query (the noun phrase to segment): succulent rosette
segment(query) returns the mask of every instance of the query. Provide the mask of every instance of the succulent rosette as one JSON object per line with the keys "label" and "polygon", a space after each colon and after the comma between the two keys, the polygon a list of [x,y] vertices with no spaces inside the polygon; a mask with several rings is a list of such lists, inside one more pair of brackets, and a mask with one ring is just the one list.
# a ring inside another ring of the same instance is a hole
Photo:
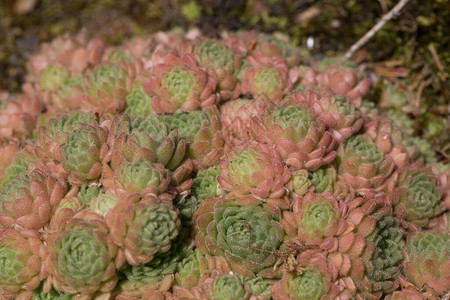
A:
{"label": "succulent rosette", "polygon": [[252,299],[259,300],[265,300],[270,299],[270,290],[271,286],[260,277],[256,277],[252,279],[236,275],[221,274],[215,270],[210,277],[202,284],[189,290],[189,289],[178,287],[174,287],[174,295],[176,299],[187,299],[185,300],[194,299],[205,300],[209,299],[226,300],[248,300]]}
{"label": "succulent rosette", "polygon": [[87,92],[80,96],[81,109],[91,112],[106,113],[120,113],[125,107],[125,98],[127,94],[127,82],[131,81],[127,77],[128,73],[125,65],[122,61],[122,64],[115,65],[111,64],[99,65],[92,69],[83,79],[83,90]]}
{"label": "succulent rosette", "polygon": [[44,103],[36,97],[25,94],[21,94],[14,98],[0,99],[0,139],[12,141],[24,141],[32,132],[36,123],[37,117],[44,109]]}
{"label": "succulent rosette", "polygon": [[220,98],[215,94],[216,86],[216,81],[211,77],[207,73],[204,69],[198,66],[193,57],[187,54],[181,56],[171,53],[163,55],[158,52],[152,55],[153,73],[153,77],[144,82],[143,87],[145,92],[153,97],[151,101],[153,110],[159,114],[172,113],[178,110],[190,111],[216,104]]}
{"label": "succulent rosette", "polygon": [[120,259],[117,259],[118,249],[110,237],[108,228],[105,223],[102,217],[94,213],[82,211],[69,218],[61,217],[56,224],[57,228],[46,239],[49,255],[46,260],[45,265],[49,275],[48,281],[45,286],[48,287],[52,286],[59,291],[63,291],[69,294],[89,296],[105,294],[111,292],[115,286],[118,280],[116,268],[120,266]]}
{"label": "succulent rosette", "polygon": [[114,180],[115,192],[119,197],[124,194],[140,193],[143,196],[149,194],[159,195],[164,193],[168,187],[170,178],[163,165],[155,163],[152,163],[141,158],[135,161],[122,164],[120,168],[116,170]]}
{"label": "succulent rosette", "polygon": [[[107,193],[100,193],[97,195],[92,197],[89,202],[89,207],[90,211],[94,212],[103,217],[112,209],[117,205],[118,201],[118,197],[114,194],[110,192],[105,192]],[[80,199],[81,197],[77,195],[77,198]],[[79,202],[83,203],[82,201]]]}
{"label": "succulent rosette", "polygon": [[176,199],[174,205],[179,209],[180,213],[180,218],[184,226],[185,225],[191,225],[192,221],[192,217],[194,213],[200,206],[204,202],[207,197],[215,197],[227,194],[219,185],[217,181],[217,178],[220,173],[218,167],[212,167],[210,168],[199,171],[194,179],[191,187],[189,196],[181,196]]}
{"label": "succulent rosette", "polygon": [[397,167],[401,168],[419,156],[419,150],[413,142],[408,139],[407,135],[403,133],[401,129],[394,124],[389,118],[378,118],[376,119],[372,119],[366,126],[365,131],[378,148],[393,159]]}
{"label": "succulent rosette", "polygon": [[[3,174],[0,178],[0,190],[6,185],[15,180],[16,176],[26,172],[30,172],[37,167],[37,161],[36,157],[33,152],[33,145],[28,144],[18,151],[14,153],[10,153],[5,156],[8,156],[12,154],[12,162],[10,157],[5,157],[5,161],[2,162],[8,165],[2,170]],[[5,150],[16,151],[14,148]],[[8,144],[8,146],[12,144]]]}
{"label": "succulent rosette", "polygon": [[132,194],[127,198],[120,201],[105,217],[106,222],[111,232],[111,237],[118,246],[129,264],[136,265],[146,263],[152,260],[156,254],[168,251],[171,247],[172,243],[179,234],[181,227],[181,222],[178,216],[178,210],[172,205],[170,200],[163,200],[152,194],[150,194],[142,198],[137,194]]}
{"label": "succulent rosette", "polygon": [[250,120],[254,117],[261,113],[266,103],[260,98],[253,100],[240,98],[224,103],[221,107],[221,119],[223,134],[227,144],[226,151],[243,144],[247,141],[250,135],[249,128]]}
{"label": "succulent rosette", "polygon": [[82,184],[99,178],[102,171],[102,162],[106,157],[108,150],[106,142],[108,133],[104,128],[98,125],[85,125],[75,132],[74,132],[67,137],[65,144],[63,144],[61,149],[63,160],[62,164],[64,169],[68,174],[68,180],[73,184]]}
{"label": "succulent rosette", "polygon": [[295,261],[296,269],[292,272],[285,272],[281,280],[275,283],[272,290],[272,298],[275,300],[312,300],[339,299],[338,296],[342,288],[335,284],[338,277],[338,269],[332,262],[328,260],[324,254],[316,250],[308,250],[299,254]]}
{"label": "succulent rosette", "polygon": [[380,198],[365,199],[357,198],[348,204],[349,211],[344,220],[349,224],[349,230],[339,238],[339,246],[337,251],[329,254],[330,260],[338,267],[341,278],[340,283],[355,296],[367,299],[378,299],[384,294],[393,292],[399,285],[399,266],[403,258],[402,249],[404,248],[403,231],[400,227],[400,223],[392,214],[391,208],[385,205],[384,199]]}
{"label": "succulent rosette", "polygon": [[41,281],[47,275],[42,266],[47,254],[45,245],[43,244],[41,235],[37,231],[25,229],[24,230],[10,229],[5,230],[0,230],[0,297],[3,299],[29,299],[35,289],[37,289]]}
{"label": "succulent rosette", "polygon": [[168,123],[170,130],[177,130],[180,138],[185,140],[189,143],[186,156],[192,159],[196,170],[206,168],[217,164],[224,151],[224,140],[222,136],[220,117],[218,109],[214,106],[213,106],[202,109],[202,111],[195,111],[162,116],[161,120]]}
{"label": "succulent rosette", "polygon": [[318,86],[322,87],[326,87],[330,89],[335,95],[345,96],[348,100],[358,105],[361,103],[363,97],[367,95],[369,91],[370,85],[370,80],[367,78],[359,78],[358,74],[350,67],[339,66],[335,66],[329,65],[323,70],[318,73],[315,78]]}
{"label": "succulent rosette", "polygon": [[231,152],[222,158],[220,165],[220,175],[216,178],[222,189],[230,192],[227,197],[232,197],[246,195],[250,194],[256,197],[288,209],[289,203],[285,196],[286,190],[285,186],[290,178],[290,173],[287,167],[283,165],[277,152],[265,144],[250,143],[246,145],[237,147]]}
{"label": "succulent rosette", "polygon": [[284,59],[276,56],[269,57],[258,51],[256,51],[246,58],[249,64],[248,66],[242,65],[242,77],[241,94],[250,93],[255,97],[260,96],[266,97],[274,101],[282,98],[282,96],[290,91],[298,77],[298,75],[294,69],[289,69]]}
{"label": "succulent rosette", "polygon": [[203,283],[211,276],[214,271],[223,274],[228,274],[232,272],[229,264],[223,256],[215,256],[205,255],[196,249],[188,252],[184,258],[178,263],[175,274],[175,286],[177,286],[188,289],[195,287]]}
{"label": "succulent rosette", "polygon": [[64,197],[67,191],[67,184],[65,181],[45,173],[38,169],[28,173],[21,173],[12,180],[7,182],[3,182],[0,192],[0,224],[6,227],[10,227],[18,225],[28,229],[38,230],[47,224],[50,220],[55,208]]}
{"label": "succulent rosette", "polygon": [[40,160],[47,163],[55,160],[58,162],[62,162],[64,158],[62,157],[61,145],[66,143],[68,136],[76,131],[81,127],[91,124],[93,125],[94,118],[94,114],[84,114],[80,112],[74,112],[70,114],[58,115],[51,118],[45,126],[40,126],[37,133],[36,146],[33,148],[36,155]]}
{"label": "succulent rosette", "polygon": [[[185,257],[187,253],[192,247],[192,240],[186,235],[187,231],[182,231],[174,242],[172,247],[167,251],[157,255],[149,262],[145,264],[133,265],[126,266],[121,272],[122,277],[125,279],[119,283],[121,297],[140,297],[143,299],[156,299],[156,295],[160,293],[164,294],[170,290],[174,282],[174,274],[181,260]],[[153,298],[150,297],[151,294]]]}
{"label": "succulent rosette", "polygon": [[293,172],[290,179],[286,186],[289,192],[289,197],[291,201],[293,201],[298,197],[304,196],[310,190],[314,188],[309,178],[309,175],[307,170],[301,170]]}
{"label": "succulent rosette", "polygon": [[438,296],[442,296],[450,290],[450,232],[439,229],[434,229],[429,231],[420,231],[412,234],[408,237],[405,250],[406,254],[404,265],[404,272],[408,280],[415,284],[418,289],[430,289],[435,292]]}
{"label": "succulent rosette", "polygon": [[214,78],[217,83],[217,89],[221,99],[227,100],[233,98],[233,99],[238,97],[240,93],[240,85],[234,73],[240,68],[242,57],[228,48],[224,42],[220,40],[200,38],[192,41],[187,41],[181,45],[181,49],[180,52],[192,55],[200,67],[205,67],[209,75]]}
{"label": "succulent rosette", "polygon": [[446,210],[446,203],[442,200],[446,192],[445,180],[445,176],[436,176],[432,171],[430,167],[426,168],[419,162],[411,165],[406,166],[395,173],[389,185],[388,192],[389,198],[396,214],[400,215],[403,219],[412,225],[422,227],[426,225],[430,219],[437,216]]}
{"label": "succulent rosette", "polygon": [[278,207],[270,204],[262,204],[261,201],[250,196],[235,199],[213,198],[208,198],[194,214],[195,230],[195,244],[202,253],[207,254],[225,256],[234,271],[245,276],[252,276],[256,275],[266,278],[273,278],[279,276],[279,270],[275,270],[274,266],[277,260],[277,252],[281,245],[285,235],[281,222],[281,212]]}
{"label": "succulent rosette", "polygon": [[144,117],[152,113],[154,113],[152,109],[151,102],[151,97],[145,93],[142,87],[142,83],[138,81],[133,87],[127,95],[125,99],[126,104],[125,113],[132,117],[139,116]]}
{"label": "succulent rosette", "polygon": [[339,203],[331,193],[317,195],[309,191],[304,197],[298,197],[293,203],[292,211],[287,211],[283,213],[283,218],[282,223],[287,234],[296,244],[319,245],[323,249],[335,250],[338,246],[338,237],[346,232],[348,226],[343,217],[348,207],[343,203]]}
{"label": "succulent rosette", "polygon": [[377,148],[368,135],[359,135],[350,138],[342,144],[339,145],[338,154],[336,161],[337,169],[341,179],[346,183],[354,187],[357,192],[363,195],[382,193],[385,189],[387,180],[395,168],[395,164],[390,156],[385,156],[381,150]]}
{"label": "succulent rosette", "polygon": [[[186,149],[186,141],[179,139],[177,131],[171,131],[167,123],[160,121],[155,115],[150,115],[144,118],[141,117],[131,118],[127,115],[121,115],[112,120],[110,127],[110,132],[108,138],[108,144],[110,149],[105,160],[103,176],[108,179],[112,179],[113,175],[112,173],[124,163],[135,161],[141,158],[146,160],[164,165],[166,169],[174,171],[181,166],[181,169],[185,168],[187,164],[182,165],[182,162],[185,157]],[[182,173],[180,178],[184,176],[186,177],[190,174],[185,175]]]}
{"label": "succulent rosette", "polygon": [[250,126],[251,134],[257,141],[273,145],[282,158],[289,166],[295,170],[305,169],[310,170],[314,170],[325,164],[329,164],[334,160],[336,153],[334,150],[336,142],[332,135],[326,129],[326,124],[320,119],[316,119],[314,112],[310,109],[306,103],[295,101],[293,97],[288,97],[280,103],[276,105],[268,106],[261,117],[254,117],[251,122]]}
{"label": "succulent rosette", "polygon": [[355,134],[360,130],[363,124],[363,119],[361,113],[357,107],[347,101],[344,97],[336,96],[326,92],[318,93],[309,90],[304,93],[296,93],[292,95],[295,100],[301,102],[307,102],[319,119],[323,120],[338,143],[342,143],[346,139]]}

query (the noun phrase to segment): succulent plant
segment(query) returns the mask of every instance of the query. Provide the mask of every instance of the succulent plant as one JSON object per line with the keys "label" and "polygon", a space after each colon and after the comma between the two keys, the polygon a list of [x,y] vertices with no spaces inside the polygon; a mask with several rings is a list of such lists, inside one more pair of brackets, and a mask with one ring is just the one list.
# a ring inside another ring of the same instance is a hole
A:
{"label": "succulent plant", "polygon": [[219,169],[216,167],[208,168],[208,169],[201,170],[193,181],[191,188],[191,195],[186,197],[182,197],[176,200],[174,204],[179,209],[180,213],[180,219],[184,225],[192,224],[192,217],[194,213],[200,206],[204,202],[207,197],[216,197],[227,193],[222,189],[220,187],[217,181],[217,178],[219,174]]}
{"label": "succulent plant", "polygon": [[48,175],[38,169],[28,173],[21,173],[12,180],[8,182],[4,182],[0,194],[0,224],[6,227],[11,227],[19,225],[25,228],[37,230],[45,226],[50,220],[55,210],[55,208],[67,193],[67,186],[66,182]]}
{"label": "succulent plant", "polygon": [[383,293],[389,293],[395,290],[399,284],[399,265],[403,258],[402,251],[404,247],[403,237],[404,233],[400,226],[399,221],[392,216],[391,209],[386,206],[383,198],[374,198],[366,200],[362,198],[357,198],[349,203],[349,211],[345,219],[352,230],[347,232],[339,238],[339,244],[338,251],[329,255],[330,259],[339,268],[339,272],[343,278],[342,283],[352,294],[371,299],[379,299]]}
{"label": "succulent plant", "polygon": [[38,97],[25,94],[17,96],[17,98],[11,98],[0,101],[0,138],[12,141],[24,141],[32,132],[35,125],[37,116],[44,110],[44,104]]}
{"label": "succulent plant", "polygon": [[272,290],[272,296],[274,300],[318,299],[336,299],[341,289],[334,283],[338,275],[338,269],[319,251],[309,250],[300,254],[295,261],[298,270],[293,272],[285,272],[281,280],[275,283]]}
{"label": "succulent plant", "polygon": [[422,227],[426,225],[429,219],[434,218],[445,210],[445,203],[440,201],[445,192],[445,187],[438,176],[434,175],[430,168],[426,168],[419,162],[404,168],[400,170],[398,174],[392,178],[392,184],[389,188],[388,193],[396,214],[401,215],[404,220],[417,226]]}
{"label": "succulent plant", "polygon": [[126,104],[125,113],[132,117],[141,116],[145,117],[153,112],[151,105],[151,97],[146,94],[143,89],[141,83],[137,83],[127,95],[125,99]]}
{"label": "succulent plant", "polygon": [[87,93],[81,96],[81,106],[82,108],[101,113],[109,113],[120,112],[125,108],[126,86],[127,72],[121,66],[110,65],[104,64],[106,65],[99,65],[94,68],[84,80],[83,88]]}
{"label": "succulent plant", "polygon": [[251,143],[240,147],[237,147],[231,152],[224,157],[220,164],[220,174],[217,179],[222,189],[230,192],[227,197],[232,197],[246,195],[250,194],[261,199],[267,199],[268,202],[284,207],[288,206],[289,204],[284,196],[286,191],[285,186],[290,177],[290,173],[287,167],[282,165],[281,161],[277,152],[263,144]]}
{"label": "succulent plant", "polygon": [[187,42],[181,45],[181,52],[193,55],[199,65],[199,66],[206,67],[209,75],[214,78],[217,83],[217,89],[222,99],[227,100],[239,96],[240,90],[240,86],[234,73],[240,68],[242,58],[227,47],[223,41],[210,39],[198,39],[191,42]]}
{"label": "succulent plant", "polygon": [[152,193],[142,198],[137,194],[132,194],[127,198],[119,202],[105,217],[106,222],[111,232],[111,238],[120,248],[128,263],[135,265],[146,263],[152,260],[156,254],[165,252],[170,249],[172,241],[177,237],[181,227],[181,223],[178,217],[178,211],[169,201],[160,199]]}
{"label": "succulent plant", "polygon": [[163,165],[152,163],[143,159],[139,159],[135,161],[122,164],[120,169],[117,170],[115,176],[115,191],[119,196],[126,193],[139,193],[143,196],[150,194],[158,195],[164,193],[168,187],[170,178],[166,172]]}
{"label": "succulent plant", "polygon": [[65,144],[63,145],[61,150],[63,159],[63,168],[68,173],[69,181],[76,183],[86,183],[93,180],[98,179],[101,175],[102,166],[101,163],[106,154],[107,149],[106,144],[107,132],[102,127],[95,125],[84,126],[84,127],[68,136]]}
{"label": "succulent plant", "polygon": [[187,156],[193,159],[193,162],[197,169],[199,169],[216,165],[223,154],[224,142],[222,135],[219,112],[216,107],[207,107],[201,111],[197,111],[182,113],[175,113],[172,115],[161,116],[161,120],[168,123],[171,130],[178,130],[179,136],[182,139],[186,140],[189,144],[187,151]]}
{"label": "succulent plant", "polygon": [[369,91],[371,81],[360,67],[336,57],[317,59],[281,33],[265,34],[254,31],[223,33],[223,38],[206,38],[197,28],[187,31],[176,29],[131,39],[119,45],[109,46],[99,38],[89,39],[85,30],[73,38],[67,34],[41,46],[40,53],[31,55],[21,94],[0,93],[0,299],[57,299],[178,300],[240,299],[255,300],[286,299],[437,299],[449,297],[450,174],[446,130],[442,104],[417,106],[417,93],[397,79],[379,80],[375,92]]}
{"label": "succulent plant", "polygon": [[292,89],[293,85],[297,78],[295,71],[290,71],[285,61],[280,57],[267,57],[261,52],[254,52],[252,55],[247,57],[249,64],[246,68],[243,64],[241,91],[243,94],[250,93],[255,96],[263,96],[273,100],[278,100]]}
{"label": "succulent plant", "polygon": [[338,155],[336,160],[338,173],[344,181],[355,188],[360,194],[375,194],[383,191],[385,187],[386,181],[393,171],[395,164],[390,156],[384,156],[382,151],[377,148],[368,135],[360,135],[350,138],[338,147]]}
{"label": "succulent plant", "polygon": [[207,254],[225,256],[234,271],[245,276],[251,276],[255,275],[272,278],[277,276],[276,271],[273,267],[276,261],[276,254],[282,243],[285,234],[281,224],[281,212],[277,207],[269,204],[261,204],[260,201],[250,196],[237,199],[237,200],[209,198],[201,205],[194,215],[196,234],[195,244],[202,253]]}
{"label": "succulent plant", "polygon": [[112,170],[113,171],[126,162],[134,161],[141,158],[164,165],[167,169],[172,170],[176,169],[185,157],[186,145],[186,141],[179,140],[177,131],[171,131],[166,123],[159,120],[156,116],[152,115],[145,117],[136,117],[132,119],[126,115],[122,115],[113,119],[110,128],[110,133],[108,139],[108,144],[111,150],[106,159]]}
{"label": "succulent plant", "polygon": [[404,272],[408,280],[415,284],[419,289],[428,287],[440,296],[443,296],[450,288],[450,275],[449,271],[450,259],[450,235],[448,231],[444,231],[440,229],[434,229],[430,231],[420,231],[410,235],[407,240],[405,251],[406,251],[406,258],[404,264]]}
{"label": "succulent plant", "polygon": [[329,193],[318,195],[310,192],[303,197],[298,197],[294,202],[292,212],[284,212],[282,222],[287,234],[299,244],[320,244],[322,249],[336,247],[337,241],[335,237],[343,234],[347,229],[347,224],[343,217],[346,210],[346,205],[340,205],[333,196]]}
{"label": "succulent plant", "polygon": [[334,150],[336,143],[333,137],[326,129],[325,123],[319,119],[316,119],[313,111],[308,107],[306,103],[298,102],[292,97],[288,97],[279,104],[267,107],[260,118],[254,117],[250,125],[251,133],[257,141],[273,145],[283,160],[292,168],[296,170],[304,168],[310,170],[318,169],[321,165],[332,163],[336,155]]}
{"label": "succulent plant", "polygon": [[108,192],[106,193],[101,193],[93,197],[89,203],[89,206],[90,210],[94,212],[103,217],[113,208],[117,205],[118,199],[118,198],[115,194]]}
{"label": "succulent plant", "polygon": [[227,144],[226,151],[236,146],[241,145],[247,141],[250,136],[249,128],[250,120],[261,112],[265,105],[264,101],[260,99],[252,100],[239,98],[225,103],[221,107],[221,118],[223,135]]}
{"label": "succulent plant", "polygon": [[63,292],[59,291],[58,291],[53,288],[46,292],[43,291],[43,286],[41,283],[41,286],[33,292],[30,299],[33,300],[71,300],[73,299],[73,295],[67,294]]}
{"label": "succulent plant", "polygon": [[1,230],[0,243],[0,296],[5,299],[30,298],[34,289],[38,288],[41,280],[45,278],[46,273],[42,269],[43,260],[45,260],[46,248],[42,241],[42,236],[36,230],[23,230],[9,229],[7,230]]}
{"label": "succulent plant", "polygon": [[155,112],[159,114],[175,112],[180,109],[190,111],[216,104],[218,100],[217,96],[214,92],[216,88],[216,81],[211,77],[201,68],[197,66],[193,57],[186,54],[180,57],[172,53],[165,55],[155,53],[152,58],[154,66],[154,76],[143,83],[143,87],[146,93],[152,96],[152,107]]}
{"label": "succulent plant", "polygon": [[263,300],[270,299],[270,285],[262,280],[262,278],[256,277],[252,279],[241,276],[230,274],[221,274],[217,271],[213,271],[212,275],[206,279],[204,283],[191,289],[176,287],[174,293],[175,297],[181,299],[200,299],[204,300],[209,299],[227,300],[250,299]]}
{"label": "succulent plant", "polygon": [[48,280],[56,289],[71,294],[93,295],[97,292],[104,293],[108,293],[115,287],[118,278],[116,272],[116,266],[115,261],[117,254],[117,248],[112,241],[109,235],[109,231],[102,217],[94,213],[82,211],[69,218],[61,218],[57,224],[57,230],[46,239],[49,255],[45,264],[47,270],[50,274]]}

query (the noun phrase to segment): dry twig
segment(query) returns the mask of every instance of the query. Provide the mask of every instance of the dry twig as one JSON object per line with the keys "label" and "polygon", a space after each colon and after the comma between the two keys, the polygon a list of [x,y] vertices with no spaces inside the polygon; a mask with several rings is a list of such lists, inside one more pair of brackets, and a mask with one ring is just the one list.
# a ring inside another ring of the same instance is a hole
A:
{"label": "dry twig", "polygon": [[351,47],[345,54],[340,61],[344,61],[349,59],[353,56],[355,52],[368,42],[388,21],[398,16],[403,7],[411,0],[401,0],[386,14],[360,39],[354,44]]}

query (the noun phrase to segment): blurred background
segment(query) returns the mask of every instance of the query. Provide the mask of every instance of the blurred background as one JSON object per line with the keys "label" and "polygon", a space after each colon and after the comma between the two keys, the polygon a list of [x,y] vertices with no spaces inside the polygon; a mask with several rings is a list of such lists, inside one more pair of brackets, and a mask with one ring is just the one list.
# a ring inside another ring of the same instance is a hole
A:
{"label": "blurred background", "polygon": [[[75,34],[84,26],[92,36],[101,36],[111,44],[120,44],[123,40],[135,35],[143,35],[179,27],[186,29],[196,27],[209,37],[217,37],[224,31],[255,29],[265,32],[283,32],[290,36],[293,44],[306,49],[315,57],[332,56],[343,54],[398,2],[391,0],[244,0],[237,1],[213,0],[95,0],[0,0],[0,90],[18,92],[26,72],[25,63],[29,56],[39,50],[39,43],[52,40],[55,36],[66,33]],[[411,0],[399,16],[389,22],[361,49],[352,58],[355,62],[365,64],[366,68],[379,83],[387,81],[412,91],[413,110],[409,110],[399,117],[411,127],[413,135],[425,138],[432,144],[433,149],[447,162],[450,152],[449,121],[450,99],[449,75],[450,69],[450,0],[435,0],[429,1]],[[378,83],[371,100],[377,105],[384,88]]]}

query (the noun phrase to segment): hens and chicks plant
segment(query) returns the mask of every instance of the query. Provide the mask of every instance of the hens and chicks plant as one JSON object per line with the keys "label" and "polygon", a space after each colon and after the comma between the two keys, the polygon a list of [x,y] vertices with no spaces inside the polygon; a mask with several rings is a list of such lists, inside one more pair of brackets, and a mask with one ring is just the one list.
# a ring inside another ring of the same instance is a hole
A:
{"label": "hens and chicks plant", "polygon": [[[408,132],[366,100],[373,84],[358,67],[335,59],[314,60],[303,50],[292,46],[285,36],[252,31],[225,34],[221,39],[206,38],[193,29],[186,33],[175,31],[134,38],[119,46],[108,46],[99,38],[89,39],[83,31],[75,37],[63,36],[41,46],[41,51],[30,58],[22,95],[0,94],[0,299],[247,299],[437,299],[448,296],[450,285],[450,173],[448,165],[428,161],[419,144]],[[388,83],[382,98],[389,105],[405,95],[392,84]]]}

